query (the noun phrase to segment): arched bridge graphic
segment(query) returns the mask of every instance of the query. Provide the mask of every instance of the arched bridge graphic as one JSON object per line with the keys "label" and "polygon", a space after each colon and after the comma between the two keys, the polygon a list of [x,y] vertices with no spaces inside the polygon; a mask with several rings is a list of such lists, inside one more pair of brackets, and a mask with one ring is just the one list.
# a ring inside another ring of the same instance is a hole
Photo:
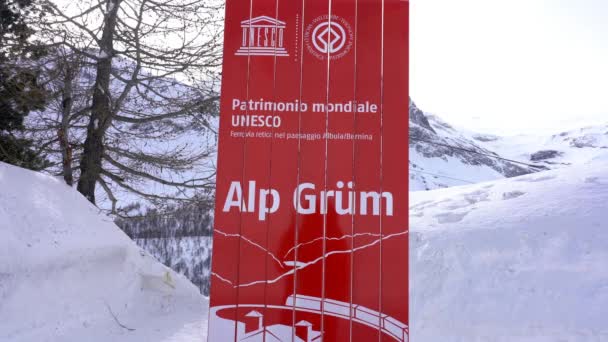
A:
{"label": "arched bridge graphic", "polygon": [[[239,311],[249,309],[260,318],[259,331],[246,332],[244,324],[224,319],[218,316],[219,311],[236,308],[236,305],[213,307],[210,311],[210,320],[214,321],[209,332],[209,341],[217,341],[221,340],[236,341],[235,334],[242,338],[238,341],[255,341],[252,337],[256,336],[261,332],[266,332],[276,337],[276,341],[287,342],[292,341],[296,327],[278,326],[266,327],[263,323],[263,318],[259,313],[260,309],[294,310],[303,312],[329,316],[352,321],[380,331],[396,341],[409,342],[409,327],[405,324],[392,317],[356,304],[351,304],[330,299],[325,299],[301,295],[293,295],[288,297],[284,306],[274,305],[254,305],[238,304]],[[309,340],[297,338],[293,341],[316,342],[323,341],[322,336]]]}

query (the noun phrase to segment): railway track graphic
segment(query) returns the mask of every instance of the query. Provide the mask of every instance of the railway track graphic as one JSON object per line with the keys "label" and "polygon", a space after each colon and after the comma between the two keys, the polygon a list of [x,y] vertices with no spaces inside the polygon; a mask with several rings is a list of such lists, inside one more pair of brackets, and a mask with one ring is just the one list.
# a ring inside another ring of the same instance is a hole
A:
{"label": "railway track graphic", "polygon": [[[236,309],[236,305],[223,306],[211,308],[210,312],[211,328],[209,335],[210,341],[259,341],[268,340],[283,342],[323,342],[322,332],[313,331],[311,322],[299,322],[294,326],[280,325],[264,326],[263,317],[259,312],[266,310],[290,310],[334,317],[346,320],[350,320],[354,323],[361,324],[380,331],[394,340],[400,342],[409,342],[409,327],[405,324],[392,317],[359,305],[333,300],[301,295],[291,295],[286,300],[285,305],[238,305],[238,310],[248,312],[248,317],[254,317],[259,320],[255,325],[256,329],[248,330],[244,322],[234,321],[222,318],[217,314],[224,310]],[[307,327],[308,331],[301,332],[303,327]]]}

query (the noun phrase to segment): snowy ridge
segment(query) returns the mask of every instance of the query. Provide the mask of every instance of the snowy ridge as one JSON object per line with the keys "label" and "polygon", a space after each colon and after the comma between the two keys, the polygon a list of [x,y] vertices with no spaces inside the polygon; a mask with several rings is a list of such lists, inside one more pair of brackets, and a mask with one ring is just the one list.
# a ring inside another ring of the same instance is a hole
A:
{"label": "snowy ridge", "polygon": [[437,117],[423,112],[411,100],[409,109],[410,117],[410,141],[409,145],[410,191],[430,190],[518,176],[539,171],[538,169],[496,158],[501,156],[475,139],[454,128]]}
{"label": "snowy ridge", "polygon": [[608,123],[559,133],[549,136],[543,136],[521,135],[505,137],[494,137],[490,139],[479,140],[481,135],[471,134],[472,139],[478,140],[480,144],[505,156],[544,165],[549,168],[558,168],[573,165],[579,165],[587,162],[598,156],[608,152]]}
{"label": "snowy ridge", "polygon": [[411,325],[412,340],[452,342],[501,341],[541,342],[568,341],[584,342],[608,341],[608,249],[608,217],[606,213],[608,198],[608,152],[587,164],[515,178],[456,188],[411,193],[410,213]]}
{"label": "snowy ridge", "polygon": [[139,248],[106,217],[80,195],[57,179],[0,163],[0,271],[0,341],[5,342],[61,342],[153,341],[172,342],[202,340],[206,327],[202,322],[204,299],[187,279],[163,266]]}

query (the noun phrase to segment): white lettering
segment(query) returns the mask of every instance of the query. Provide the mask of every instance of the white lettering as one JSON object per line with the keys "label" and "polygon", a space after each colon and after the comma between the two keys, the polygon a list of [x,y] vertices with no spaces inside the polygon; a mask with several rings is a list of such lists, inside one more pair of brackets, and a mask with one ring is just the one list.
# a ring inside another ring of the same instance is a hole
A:
{"label": "white lettering", "polygon": [[[305,190],[315,190],[315,185],[311,183],[305,183],[298,186],[294,194],[293,198],[294,208],[296,208],[297,213],[308,215],[309,214],[314,214],[316,211],[316,195],[305,195],[302,199],[302,195]],[[302,205],[304,202],[304,206]]]}
{"label": "white lettering", "polygon": [[383,197],[386,201],[386,209],[385,211],[387,216],[393,216],[393,197],[391,193],[385,192],[381,195],[377,192],[361,192],[360,197],[360,211],[361,215],[368,215],[368,201],[371,197],[373,208],[373,216],[380,216],[381,197]]}
{"label": "white lettering", "polygon": [[[355,192],[353,182],[346,183],[339,180],[336,185],[337,189],[327,190],[316,192],[316,186],[312,183],[301,183],[295,190],[293,196],[293,206],[298,214],[309,215],[318,214],[326,216],[330,211],[342,216],[358,214],[364,216],[369,215],[378,216],[383,215],[394,216],[394,199],[392,194],[388,192]],[[240,212],[255,213],[258,207],[257,216],[260,221],[266,221],[270,215],[275,213],[280,209],[281,199],[279,191],[275,189],[257,189],[256,181],[249,181],[246,195],[243,191],[242,184],[237,181],[231,183],[223,208],[223,212],[229,212],[235,208]]]}
{"label": "white lettering", "polygon": [[248,206],[249,210],[246,212],[255,212],[255,198],[256,186],[256,182],[254,181],[250,181],[249,183],[248,196]]}
{"label": "white lettering", "polygon": [[249,46],[252,47],[254,46],[255,40],[255,28],[250,28],[249,37]]}
{"label": "white lettering", "polygon": [[321,214],[327,214],[328,212],[328,206],[329,198],[334,196],[335,192],[333,191],[321,191],[320,195],[321,199],[320,198],[321,205],[320,203]]}
{"label": "white lettering", "polygon": [[241,211],[247,212],[247,209],[243,201],[241,183],[239,182],[232,182],[224,205],[223,212],[229,212],[232,207],[237,207]]}
{"label": "white lettering", "polygon": [[281,117],[277,116],[246,115],[233,115],[231,119],[233,127],[270,127],[277,128],[281,127],[282,123]]}
{"label": "white lettering", "polygon": [[[279,192],[273,189],[267,190],[262,189],[260,192],[259,202],[260,200],[259,220],[264,221],[266,220],[266,214],[272,214],[276,212],[279,208],[280,204],[280,197]],[[271,195],[272,204],[268,208],[268,195]]]}
{"label": "white lettering", "polygon": [[[352,190],[348,192],[348,207],[346,208],[343,207],[343,191],[337,191],[335,195],[336,207],[336,213],[339,215],[343,215],[354,214],[354,204],[355,194]],[[339,181],[337,184],[338,189],[343,189],[344,183]],[[353,189],[353,183],[349,181],[348,185],[349,189]]]}

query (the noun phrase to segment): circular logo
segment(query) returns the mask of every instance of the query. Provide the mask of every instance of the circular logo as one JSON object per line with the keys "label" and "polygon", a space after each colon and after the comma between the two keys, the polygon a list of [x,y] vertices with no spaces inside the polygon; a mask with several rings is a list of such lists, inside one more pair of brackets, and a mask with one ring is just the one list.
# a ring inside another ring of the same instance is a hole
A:
{"label": "circular logo", "polygon": [[354,37],[352,29],[350,25],[344,18],[334,15],[331,16],[331,21],[329,16],[325,15],[317,18],[307,27],[305,34],[305,39],[308,51],[317,58],[323,60],[329,58],[333,60],[341,58],[348,54],[352,48]]}
{"label": "circular logo", "polygon": [[332,54],[340,51],[344,46],[347,40],[346,32],[340,24],[336,23],[331,24],[328,22],[317,25],[312,34],[312,41],[314,46],[319,52]]}

